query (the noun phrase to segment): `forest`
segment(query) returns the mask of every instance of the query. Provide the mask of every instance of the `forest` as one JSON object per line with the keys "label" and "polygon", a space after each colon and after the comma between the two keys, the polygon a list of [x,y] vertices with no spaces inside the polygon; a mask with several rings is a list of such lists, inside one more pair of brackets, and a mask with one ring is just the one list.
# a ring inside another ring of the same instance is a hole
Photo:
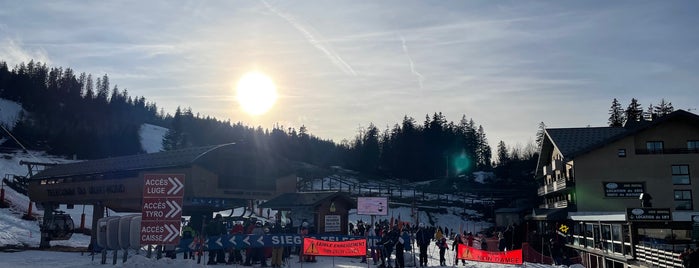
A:
{"label": "forest", "polygon": [[[153,102],[142,96],[133,97],[113,83],[106,74],[101,76],[76,72],[70,68],[52,67],[33,61],[10,68],[4,61],[0,61],[0,98],[20,103],[25,111],[12,131],[19,144],[7,141],[3,146],[23,146],[79,159],[94,159],[144,153],[140,145],[138,130],[144,122],[170,129],[163,140],[163,150],[237,142],[249,142],[270,148],[289,159],[323,167],[338,166],[381,177],[417,180],[460,176],[478,170],[491,170],[495,167],[505,167],[505,161],[495,162],[483,127],[464,115],[458,122],[449,121],[439,111],[425,117],[422,123],[407,115],[392,127],[381,130],[372,123],[358,132],[353,139],[336,142],[314,136],[304,125],[296,129],[277,125],[270,129],[245,125],[240,122],[225,121],[195,113],[189,108],[178,107],[174,114],[166,113]],[[519,148],[508,148],[501,140],[497,154],[510,165],[520,165],[522,161],[528,163],[517,172],[525,177],[535,168],[536,149],[531,146],[524,152]]]}

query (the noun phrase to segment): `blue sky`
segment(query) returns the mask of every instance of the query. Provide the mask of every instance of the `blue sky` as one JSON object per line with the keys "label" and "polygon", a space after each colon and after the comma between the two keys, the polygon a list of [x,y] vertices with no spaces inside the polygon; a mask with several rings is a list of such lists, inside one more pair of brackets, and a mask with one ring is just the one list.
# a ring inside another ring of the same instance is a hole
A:
{"label": "blue sky", "polygon": [[[540,121],[551,127],[604,126],[612,99],[617,97],[625,108],[633,96],[645,107],[664,98],[680,109],[699,109],[699,1],[349,1],[20,1],[0,0],[0,58],[12,65],[33,59],[95,75],[109,74],[111,83],[128,90],[130,96],[144,96],[172,114],[178,105],[191,108],[200,114],[266,128],[278,123],[287,127],[306,126],[313,135],[337,141],[354,137],[358,130],[371,122],[383,129],[401,121],[405,114],[422,122],[426,113],[443,112],[448,120],[458,122],[463,114],[483,126],[492,145],[503,139],[507,145],[525,144],[533,139]],[[239,77],[251,70],[261,71],[275,80],[280,96],[274,108],[263,116],[252,117],[242,112],[235,101],[233,87]]]}

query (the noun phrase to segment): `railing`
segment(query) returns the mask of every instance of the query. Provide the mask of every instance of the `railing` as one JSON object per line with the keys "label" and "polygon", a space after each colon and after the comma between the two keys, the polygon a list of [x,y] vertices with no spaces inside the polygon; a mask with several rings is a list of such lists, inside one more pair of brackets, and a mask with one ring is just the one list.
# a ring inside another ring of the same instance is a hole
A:
{"label": "railing", "polygon": [[14,190],[19,193],[23,195],[27,195],[28,193],[28,179],[25,177],[17,175],[11,174],[5,174],[5,176],[3,179],[3,183],[7,185]]}
{"label": "railing", "polygon": [[681,260],[679,258],[679,254],[671,251],[667,251],[642,245],[635,245],[636,253],[636,259],[639,261],[644,262],[651,265],[661,267],[676,267],[680,268],[683,267]]}
{"label": "railing", "polygon": [[576,205],[572,202],[568,202],[570,201],[562,200],[564,201],[558,201],[548,204],[543,204],[539,205],[539,208],[545,209],[549,209],[562,208],[574,207]]}
{"label": "railing", "polygon": [[565,179],[558,179],[560,180],[556,180],[554,183],[543,185],[545,186],[540,186],[537,190],[538,195],[541,196],[550,193],[565,189],[569,186],[572,186],[572,183],[570,183]]}
{"label": "railing", "polygon": [[659,154],[699,154],[699,149],[677,148],[666,148],[664,149],[655,149],[651,150],[647,149],[636,149],[635,152],[638,155]]}

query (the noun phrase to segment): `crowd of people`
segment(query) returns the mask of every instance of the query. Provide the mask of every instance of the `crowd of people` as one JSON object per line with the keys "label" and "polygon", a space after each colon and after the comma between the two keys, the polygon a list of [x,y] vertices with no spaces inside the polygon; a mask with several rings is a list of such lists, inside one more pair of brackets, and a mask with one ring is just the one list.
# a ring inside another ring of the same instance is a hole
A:
{"label": "crowd of people", "polygon": [[[371,262],[381,268],[405,268],[405,261],[404,252],[413,250],[418,256],[416,266],[423,267],[427,266],[430,254],[436,254],[427,250],[431,243],[438,249],[436,253],[441,266],[447,266],[446,252],[450,249],[454,252],[460,244],[484,250],[489,250],[488,240],[498,242],[496,247],[491,246],[491,250],[504,251],[519,248],[514,246],[521,243],[512,237],[515,229],[511,226],[492,233],[480,232],[476,234],[464,231],[460,232],[446,227],[434,226],[428,226],[423,223],[415,225],[405,222],[391,222],[384,220],[371,224],[359,221],[355,224],[350,223],[348,235],[371,237],[368,241],[367,256],[362,257],[362,262]],[[189,223],[182,228],[182,239],[192,239],[202,245],[207,237],[216,237],[227,234],[234,235],[248,234],[255,235],[278,234],[298,234],[302,236],[313,235],[315,231],[308,221],[304,220],[296,227],[290,222],[284,222],[280,220],[265,222],[252,218],[245,221],[225,222],[219,213],[207,223],[199,236]],[[277,246],[244,248],[240,245],[230,249],[214,249],[208,250],[207,265],[226,264],[235,264],[247,266],[258,264],[263,267],[282,267],[285,262],[290,260],[291,253],[299,256],[298,262],[316,262],[315,256],[309,255],[304,255],[299,246]],[[201,250],[184,252],[184,258],[204,257],[205,253]],[[454,259],[452,263],[458,264],[458,259]],[[465,260],[460,261],[465,266]],[[200,246],[200,250],[206,247]]]}
{"label": "crowd of people", "polygon": [[[488,240],[498,240],[498,246],[491,249],[502,251],[520,248],[517,244],[522,244],[514,236],[515,226],[500,229],[493,234],[484,232],[474,234],[466,231],[460,232],[448,229],[448,227],[430,226],[420,223],[416,226],[404,222],[394,223],[385,220],[377,222],[373,225],[360,221],[355,225],[350,223],[350,234],[354,235],[375,236],[380,238],[377,243],[370,242],[368,246],[371,259],[373,260],[373,264],[379,267],[398,268],[404,267],[404,251],[412,249],[413,245],[417,245],[418,262],[416,266],[423,267],[427,266],[429,255],[428,248],[432,242],[437,247],[440,266],[447,266],[446,252],[450,249],[454,251],[461,244],[483,250],[488,250]],[[393,265],[391,261],[394,252]],[[460,262],[465,265],[465,259]],[[447,241],[452,240],[451,246]]]}
{"label": "crowd of people", "polygon": [[[203,244],[207,237],[216,237],[227,234],[234,235],[248,234],[255,235],[300,233],[305,236],[314,232],[306,221],[302,222],[297,231],[289,224],[280,220],[265,222],[252,218],[245,221],[238,221],[230,223],[223,221],[223,217],[218,213],[212,220],[207,223],[199,235],[189,223],[182,228],[182,239],[192,239],[200,250],[184,252],[184,257],[194,259],[198,254],[201,258],[206,256],[202,249],[206,248]],[[288,261],[292,248],[279,246],[265,247],[256,247],[244,248],[240,245],[229,249],[218,249],[208,250],[208,256],[207,265],[226,264],[230,265],[234,264],[248,266],[255,264],[259,264],[263,267],[282,267],[284,261]],[[298,261],[314,261],[314,258],[307,256]],[[267,262],[269,259],[269,266]]]}

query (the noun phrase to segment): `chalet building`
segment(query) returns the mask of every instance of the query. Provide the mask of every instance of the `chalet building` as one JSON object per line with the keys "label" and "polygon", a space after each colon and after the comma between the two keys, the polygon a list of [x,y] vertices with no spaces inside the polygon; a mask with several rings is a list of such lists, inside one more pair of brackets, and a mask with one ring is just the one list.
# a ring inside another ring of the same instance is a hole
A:
{"label": "chalet building", "polygon": [[678,255],[688,245],[696,249],[699,235],[699,116],[679,109],[668,115],[649,121],[632,121],[621,127],[546,128],[536,172],[536,179],[539,183],[538,194],[541,201],[539,208],[532,211],[530,222],[547,240],[565,243],[568,251],[577,251],[585,267],[643,267],[647,266],[682,267]]}

